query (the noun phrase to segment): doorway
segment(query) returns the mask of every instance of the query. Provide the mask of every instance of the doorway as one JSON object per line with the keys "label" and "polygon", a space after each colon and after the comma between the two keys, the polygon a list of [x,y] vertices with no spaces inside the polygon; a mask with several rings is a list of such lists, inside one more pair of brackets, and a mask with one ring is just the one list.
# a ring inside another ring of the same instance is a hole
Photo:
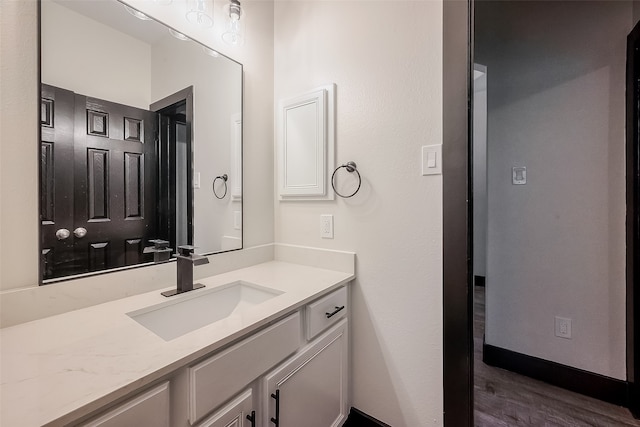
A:
{"label": "doorway", "polygon": [[158,177],[158,218],[159,230],[163,230],[160,238],[169,242],[169,246],[176,254],[180,245],[193,245],[193,203],[187,203],[193,199],[193,144],[192,137],[193,115],[193,88],[189,87],[160,100],[151,105],[151,110],[156,113],[158,130],[157,134],[158,144],[158,155],[161,173]]}
{"label": "doorway", "polygon": [[[470,356],[473,354],[472,321],[474,255],[473,244],[474,227],[473,220],[474,198],[472,176],[473,148],[470,144],[472,140],[470,133],[473,117],[471,113],[473,61],[473,30],[474,2],[470,1],[463,6],[458,2],[445,0],[444,5],[444,74],[444,171],[443,175],[444,209],[444,323],[445,425],[458,426],[473,424],[473,364]],[[619,395],[621,391],[626,401],[626,386],[635,382],[629,369],[629,377],[615,382],[612,390]],[[626,321],[628,329],[638,322],[635,318]],[[467,233],[462,237],[458,231],[463,226]],[[509,167],[507,179],[512,179]],[[627,366],[623,366],[624,373],[627,374]],[[624,257],[624,245],[621,253]],[[624,325],[620,329],[624,334]]]}

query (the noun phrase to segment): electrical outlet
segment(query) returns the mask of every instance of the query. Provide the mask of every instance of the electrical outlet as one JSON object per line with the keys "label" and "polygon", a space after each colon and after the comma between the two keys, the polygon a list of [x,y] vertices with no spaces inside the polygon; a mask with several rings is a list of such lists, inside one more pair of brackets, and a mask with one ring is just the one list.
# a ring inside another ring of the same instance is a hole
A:
{"label": "electrical outlet", "polygon": [[333,228],[333,215],[320,215],[320,234],[322,238],[333,239],[334,235]]}
{"label": "electrical outlet", "polygon": [[568,318],[564,318],[556,316],[555,319],[555,336],[568,339],[572,339],[572,319]]}

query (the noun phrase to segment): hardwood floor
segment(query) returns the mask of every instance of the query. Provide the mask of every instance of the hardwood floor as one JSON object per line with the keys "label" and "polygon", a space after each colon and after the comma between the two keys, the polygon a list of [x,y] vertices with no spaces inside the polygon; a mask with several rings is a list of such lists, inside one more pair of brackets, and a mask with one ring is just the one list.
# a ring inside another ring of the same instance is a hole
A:
{"label": "hardwood floor", "polygon": [[480,427],[535,426],[555,427],[576,426],[612,427],[633,426],[640,427],[640,420],[635,420],[627,409],[572,392],[501,369],[485,365],[482,361],[482,349],[485,321],[484,287],[475,287],[474,296],[474,378],[475,426]]}

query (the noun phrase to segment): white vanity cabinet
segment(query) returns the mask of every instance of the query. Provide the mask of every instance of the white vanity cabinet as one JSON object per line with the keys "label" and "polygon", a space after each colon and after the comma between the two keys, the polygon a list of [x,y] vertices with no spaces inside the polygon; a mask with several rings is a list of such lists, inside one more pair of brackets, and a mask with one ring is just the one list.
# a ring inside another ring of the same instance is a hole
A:
{"label": "white vanity cabinet", "polygon": [[348,406],[348,326],[347,287],[340,288],[292,311],[280,319],[243,337],[228,347],[215,351],[179,368],[166,376],[163,383],[132,393],[131,399],[96,412],[83,427],[135,427],[142,426],[165,427],[339,427],[346,421]]}
{"label": "white vanity cabinet", "polygon": [[266,376],[263,381],[264,399],[263,408],[266,408],[266,415],[263,419],[264,426],[279,427],[340,427],[346,420],[348,408],[348,320],[342,320],[335,326],[305,347],[295,355]]}
{"label": "white vanity cabinet", "polygon": [[295,352],[300,347],[301,337],[301,319],[298,311],[286,318],[250,336],[237,344],[210,357],[188,368],[189,382],[189,420],[192,426],[203,417],[232,397],[270,369]]}

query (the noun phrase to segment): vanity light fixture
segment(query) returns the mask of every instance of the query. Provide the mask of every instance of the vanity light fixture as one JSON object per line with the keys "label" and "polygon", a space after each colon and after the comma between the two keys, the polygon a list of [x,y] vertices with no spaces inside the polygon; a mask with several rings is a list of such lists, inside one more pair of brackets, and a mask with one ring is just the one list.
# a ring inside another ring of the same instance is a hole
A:
{"label": "vanity light fixture", "polygon": [[245,14],[242,8],[239,0],[230,0],[228,5],[224,6],[226,23],[226,28],[222,35],[222,40],[228,44],[240,46],[244,44],[244,36]]}
{"label": "vanity light fixture", "polygon": [[202,28],[209,28],[213,26],[212,8],[209,3],[209,0],[187,0],[187,9],[186,18],[189,22],[198,26]]}
{"label": "vanity light fixture", "polygon": [[139,19],[144,21],[148,21],[152,19],[148,17],[148,16],[141,12],[127,5],[123,4],[124,8],[133,16]]}
{"label": "vanity light fixture", "polygon": [[188,37],[181,33],[172,29],[168,29],[169,33],[174,37],[177,39],[182,41],[186,41],[190,40],[189,37]]}

